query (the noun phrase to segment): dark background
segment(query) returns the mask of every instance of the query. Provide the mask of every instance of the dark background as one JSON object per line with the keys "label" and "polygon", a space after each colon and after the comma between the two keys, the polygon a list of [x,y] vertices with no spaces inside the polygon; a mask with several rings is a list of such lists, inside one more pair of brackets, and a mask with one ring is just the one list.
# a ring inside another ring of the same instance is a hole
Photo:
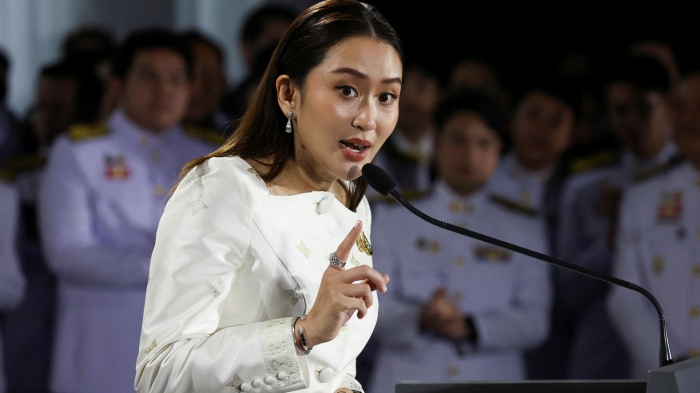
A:
{"label": "dark background", "polygon": [[450,64],[459,57],[470,54],[485,58],[496,66],[506,87],[536,74],[556,72],[563,56],[576,52],[585,56],[594,74],[601,74],[632,42],[650,39],[664,42],[671,46],[680,65],[697,62],[700,39],[700,16],[687,6],[667,2],[622,4],[614,2],[598,3],[587,2],[538,4],[530,2],[506,3],[435,0],[422,2],[387,0],[367,0],[380,10],[398,30],[410,55],[426,58],[444,77]]}

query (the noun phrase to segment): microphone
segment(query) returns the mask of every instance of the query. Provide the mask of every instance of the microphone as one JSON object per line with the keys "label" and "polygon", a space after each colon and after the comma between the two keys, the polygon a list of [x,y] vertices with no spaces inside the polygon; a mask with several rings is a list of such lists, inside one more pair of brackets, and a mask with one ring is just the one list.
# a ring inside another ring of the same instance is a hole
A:
{"label": "microphone", "polygon": [[476,232],[435,219],[423,213],[408,202],[395,188],[396,184],[388,174],[375,164],[367,163],[362,168],[362,173],[371,187],[384,196],[390,195],[398,202],[420,218],[432,224],[447,230],[495,245],[577,272],[611,284],[618,285],[633,290],[642,294],[652,303],[658,315],[660,326],[660,338],[659,361],[660,367],[672,364],[673,360],[668,340],[667,326],[664,314],[660,304],[654,296],[645,289],[633,283],[611,276],[600,273],[541,253]]}

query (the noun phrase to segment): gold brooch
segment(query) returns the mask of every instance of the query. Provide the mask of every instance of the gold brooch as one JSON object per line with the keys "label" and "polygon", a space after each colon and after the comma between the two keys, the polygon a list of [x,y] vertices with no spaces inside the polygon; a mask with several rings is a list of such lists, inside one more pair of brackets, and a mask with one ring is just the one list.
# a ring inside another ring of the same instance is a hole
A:
{"label": "gold brooch", "polygon": [[356,241],[357,246],[360,251],[365,253],[368,255],[372,255],[373,252],[372,247],[370,243],[365,235],[363,231]]}

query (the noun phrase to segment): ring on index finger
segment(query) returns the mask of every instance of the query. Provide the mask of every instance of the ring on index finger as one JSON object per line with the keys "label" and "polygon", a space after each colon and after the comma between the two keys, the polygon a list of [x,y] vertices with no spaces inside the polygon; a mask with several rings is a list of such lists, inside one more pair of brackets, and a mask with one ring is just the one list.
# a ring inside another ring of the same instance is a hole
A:
{"label": "ring on index finger", "polygon": [[338,258],[336,253],[334,250],[329,256],[329,262],[331,266],[337,268],[342,269],[346,265],[346,261],[343,261]]}

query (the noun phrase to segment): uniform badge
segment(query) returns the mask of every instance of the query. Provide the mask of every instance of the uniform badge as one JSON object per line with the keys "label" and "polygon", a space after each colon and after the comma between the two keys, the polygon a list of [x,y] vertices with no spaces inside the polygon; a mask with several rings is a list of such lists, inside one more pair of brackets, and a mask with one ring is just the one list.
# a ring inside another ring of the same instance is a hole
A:
{"label": "uniform badge", "polygon": [[532,198],[532,193],[529,189],[525,189],[520,191],[520,200],[523,204],[530,205]]}
{"label": "uniform badge", "polygon": [[660,198],[657,208],[657,221],[661,223],[677,220],[681,216],[683,209],[683,195],[682,191],[672,191],[670,192],[662,192]]}
{"label": "uniform badge", "polygon": [[657,255],[653,258],[652,263],[652,268],[653,270],[656,275],[660,275],[663,271],[665,266],[665,262],[663,258],[662,257]]}
{"label": "uniform badge", "polygon": [[120,154],[115,156],[107,156],[104,158],[105,162],[105,175],[108,179],[117,180],[124,180],[130,177],[130,170],[128,167],[124,156]]}
{"label": "uniform badge", "polygon": [[503,263],[509,261],[511,256],[510,252],[504,249],[499,247],[482,245],[475,248],[474,252],[478,260],[485,262],[499,262]]}
{"label": "uniform badge", "polygon": [[462,291],[456,290],[451,294],[450,299],[453,304],[457,304],[461,303],[464,297],[464,295]]}
{"label": "uniform badge", "polygon": [[439,242],[435,240],[430,240],[423,238],[418,238],[415,243],[415,247],[420,250],[426,251],[430,251],[435,253],[439,252],[441,247]]}
{"label": "uniform badge", "polygon": [[696,318],[700,317],[700,306],[692,306],[689,313],[692,318]]}
{"label": "uniform badge", "polygon": [[449,366],[446,371],[447,376],[450,377],[454,377],[458,375],[459,373],[459,369],[455,366]]}
{"label": "uniform badge", "polygon": [[358,238],[357,237],[356,244],[357,246],[360,251],[363,252],[368,255],[372,255],[373,254],[373,250],[371,245],[364,232],[364,230]]}
{"label": "uniform badge", "polygon": [[688,353],[688,357],[691,358],[695,357],[700,356],[700,347],[694,347],[690,349]]}
{"label": "uniform badge", "polygon": [[451,202],[449,206],[451,212],[458,213],[466,213],[468,214],[473,212],[474,208],[474,206],[470,203],[463,203],[462,201],[456,200],[452,202]]}
{"label": "uniform badge", "polygon": [[681,226],[679,226],[676,230],[676,236],[678,239],[682,239],[685,238],[686,234],[686,230],[685,227]]}

